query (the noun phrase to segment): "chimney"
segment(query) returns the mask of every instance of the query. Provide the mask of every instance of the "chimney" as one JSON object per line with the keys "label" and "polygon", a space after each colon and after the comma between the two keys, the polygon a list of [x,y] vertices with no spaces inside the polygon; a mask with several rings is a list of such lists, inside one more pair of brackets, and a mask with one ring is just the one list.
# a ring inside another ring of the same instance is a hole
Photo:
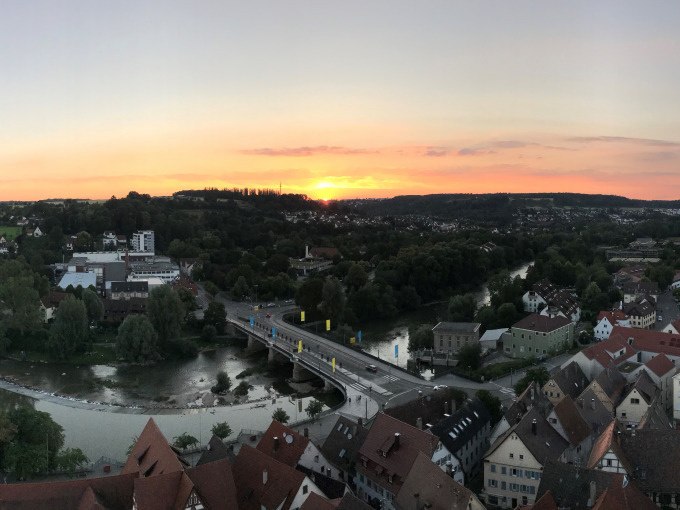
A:
{"label": "chimney", "polygon": [[595,504],[596,498],[596,482],[594,481],[590,481],[589,488],[589,498],[587,502],[587,507],[590,508]]}
{"label": "chimney", "polygon": [[268,480],[268,472],[265,468],[262,473],[262,479],[263,485],[267,485],[266,484]]}
{"label": "chimney", "polygon": [[309,430],[306,426],[303,430],[303,436],[305,437],[309,437]]}
{"label": "chimney", "polygon": [[595,410],[595,398],[591,398],[591,409]]}
{"label": "chimney", "polygon": [[444,414],[449,414],[449,405],[448,401],[445,401],[444,404]]}
{"label": "chimney", "polygon": [[423,429],[423,424],[422,417],[418,417],[416,421],[416,427],[421,430]]}
{"label": "chimney", "polygon": [[279,439],[278,437],[274,437],[273,440],[273,448],[274,452],[278,451],[279,447]]}
{"label": "chimney", "polygon": [[538,420],[534,419],[532,421],[532,432],[535,436],[537,433],[537,421]]}
{"label": "chimney", "polygon": [[400,443],[400,434],[399,432],[395,432],[394,437],[394,449],[397,450],[399,449]]}
{"label": "chimney", "polygon": [[307,244],[305,247],[305,258],[309,258],[309,247]]}
{"label": "chimney", "polygon": [[452,399],[451,402],[451,414],[454,414],[456,411],[456,403],[455,399]]}

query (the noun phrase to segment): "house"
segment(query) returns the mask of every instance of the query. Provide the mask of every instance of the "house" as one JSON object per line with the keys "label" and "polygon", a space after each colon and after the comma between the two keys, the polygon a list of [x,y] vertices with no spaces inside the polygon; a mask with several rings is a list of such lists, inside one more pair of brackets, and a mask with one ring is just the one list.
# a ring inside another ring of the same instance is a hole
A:
{"label": "house", "polygon": [[[621,366],[619,369],[629,382],[633,382],[638,377],[641,372],[646,372],[653,382],[660,390],[660,400],[664,409],[670,409],[672,405],[672,378],[679,370],[671,360],[663,353],[656,355],[645,363],[629,362]],[[624,373],[622,369],[627,365],[632,369]]]}
{"label": "house", "polygon": [[515,508],[519,505],[526,505],[534,502],[544,465],[548,462],[560,459],[569,445],[536,409],[531,409],[521,420],[497,439],[484,457],[484,492],[487,505],[503,508]]}
{"label": "house", "polygon": [[574,322],[578,322],[580,318],[580,309],[575,294],[565,289],[560,289],[556,287],[548,280],[544,279],[534,284],[531,289],[524,294],[522,298],[524,311],[544,315],[558,315],[569,319]]}
{"label": "house", "polygon": [[313,247],[310,249],[307,245],[305,248],[305,258],[311,258],[332,260],[338,257],[342,257],[338,249],[334,247]]}
{"label": "house", "polygon": [[613,275],[614,283],[617,287],[622,289],[624,284],[630,282],[637,283],[645,277],[646,266],[641,264],[632,265],[626,266],[620,269]]}
{"label": "house", "polygon": [[258,450],[287,465],[294,468],[300,466],[306,468],[312,472],[321,474],[336,480],[340,480],[339,471],[331,467],[332,465],[323,454],[307,436],[302,435],[274,419],[261,438],[257,446]]}
{"label": "house", "polygon": [[33,237],[38,238],[43,236],[44,234],[38,225],[35,229],[27,229],[26,233],[29,237]]}
{"label": "house", "polygon": [[670,288],[673,290],[680,288],[680,272],[676,272],[674,275]]}
{"label": "house", "polygon": [[635,381],[627,387],[620,402],[616,408],[616,417],[620,423],[628,428],[636,427],[647,413],[650,408],[654,405],[659,397],[660,391],[646,371],[641,371]]}
{"label": "house", "polygon": [[117,248],[117,236],[115,232],[109,231],[105,231],[102,235],[102,245],[103,249],[113,249]]}
{"label": "house", "polygon": [[551,353],[561,351],[570,346],[573,340],[573,323],[565,317],[549,317],[534,313],[512,325],[510,336],[504,339],[504,351],[506,355],[516,358],[525,358],[547,356]]}
{"label": "house", "polygon": [[106,296],[113,300],[129,300],[134,298],[141,299],[147,299],[149,296],[149,287],[147,281],[133,281],[129,282],[121,281],[115,281],[111,283]]}
{"label": "house", "polygon": [[341,498],[334,500],[328,500],[315,493],[311,493],[307,499],[300,508],[300,510],[374,510],[370,506],[363,502],[351,493],[347,493]]}
{"label": "house", "polygon": [[202,261],[197,258],[183,258],[179,260],[180,273],[185,276],[192,277],[194,271],[202,266]]}
{"label": "house", "polygon": [[546,306],[547,306],[549,297],[554,293],[556,289],[554,285],[546,279],[540,281],[535,283],[530,290],[525,293],[522,298],[524,309],[525,312],[538,313]]}
{"label": "house", "polygon": [[641,299],[651,297],[655,303],[658,298],[659,290],[657,282],[654,282],[645,280],[641,280],[636,282],[627,282],[622,285],[622,289],[624,296],[623,302],[625,304],[637,301]]}
{"label": "house", "polygon": [[435,510],[484,510],[484,506],[473,492],[454,480],[451,476],[434,465],[428,457],[419,452],[396,498],[395,505],[398,509]]}
{"label": "house", "polygon": [[501,329],[486,330],[480,339],[480,345],[483,353],[488,352],[494,351],[498,349],[502,349],[502,336],[510,330],[507,328],[499,328]]}
{"label": "house", "polygon": [[467,479],[477,473],[481,468],[484,455],[489,446],[489,439],[491,431],[491,417],[485,405],[477,399],[466,402],[466,405],[448,417],[440,421],[431,427],[431,432],[438,437],[448,451],[452,453],[451,467],[455,472],[461,468]]}
{"label": "house", "polygon": [[634,328],[650,329],[653,328],[656,322],[656,309],[654,305],[644,297],[641,300],[629,302],[623,306],[623,312],[629,318],[630,326]]}
{"label": "house", "polygon": [[643,429],[619,430],[616,420],[612,422],[597,440],[589,459],[588,468],[627,475],[630,480],[634,480],[642,492],[656,504],[665,508],[679,508],[676,494],[680,493],[680,431],[672,429],[661,430],[657,429]]}
{"label": "house", "polygon": [[616,408],[622,397],[626,386],[627,381],[619,371],[614,368],[606,368],[590,383],[588,387],[594,394],[610,412],[614,413]]}
{"label": "house", "polygon": [[[615,412],[607,408],[599,398],[591,387],[588,387],[575,401],[579,413],[591,430],[593,434],[599,435],[614,418]],[[587,454],[590,452],[584,452]]]}
{"label": "house", "polygon": [[44,323],[49,323],[53,318],[60,303],[72,295],[70,293],[55,291],[49,291],[48,295],[40,299],[40,308]]}
{"label": "house", "polygon": [[239,451],[233,466],[234,478],[237,489],[237,509],[242,510],[297,510],[302,506],[312,492],[324,496],[322,492],[311,479],[301,472],[248,445],[243,445]]}
{"label": "house", "polygon": [[543,387],[543,393],[546,395],[553,405],[556,405],[560,400],[566,396],[576,398],[585,388],[588,384],[588,380],[578,364],[579,363],[572,362],[557,370],[551,374],[550,378]]}
{"label": "house", "polygon": [[[394,501],[419,453],[423,453],[432,461],[441,466],[451,457],[451,453],[443,446],[437,436],[419,429],[380,412],[376,416],[359,451],[359,460],[356,467],[357,473],[355,480],[358,497],[367,502],[382,502],[385,509],[394,510]],[[462,482],[462,471],[457,474]]]}
{"label": "house", "polygon": [[591,450],[595,435],[588,423],[584,419],[575,403],[570,396],[566,396],[558,402],[548,416],[547,421],[569,444],[563,455],[565,461],[571,463],[579,465],[584,464]]}
{"label": "house", "polygon": [[537,382],[531,382],[527,387],[515,400],[511,406],[507,409],[499,422],[494,426],[489,439],[489,444],[494,444],[497,439],[508,430],[522,419],[526,413],[532,409],[536,409],[543,417],[547,417],[553,407],[552,404],[545,395]]}
{"label": "house", "polygon": [[628,316],[621,310],[615,310],[611,311],[601,311],[598,315],[596,325],[594,328],[594,337],[598,340],[603,340],[608,338],[614,326],[628,327],[632,327]]}
{"label": "house", "polygon": [[614,327],[609,337],[604,341],[592,344],[574,355],[566,362],[562,365],[563,367],[572,362],[576,362],[587,377],[592,380],[603,370],[608,367],[614,367],[622,364],[630,360],[637,360],[638,351],[632,347],[632,341],[628,343],[628,337],[622,338],[621,331],[630,332],[643,330],[636,330],[629,328],[622,328]]}
{"label": "house", "polygon": [[133,298],[126,300],[115,300],[107,298],[103,298],[102,302],[104,310],[102,320],[102,322],[109,324],[120,324],[127,316],[137,314],[146,314],[146,309],[147,299]]}
{"label": "house", "polygon": [[470,345],[477,345],[479,342],[479,335],[480,323],[458,322],[440,322],[432,329],[434,337],[433,347],[435,352],[442,354],[446,353],[449,354],[456,353],[463,347]]}
{"label": "house", "polygon": [[536,504],[530,508],[534,510],[555,510],[568,508],[572,510],[655,510],[656,506],[645,495],[634,482],[625,475],[610,473],[595,469],[587,469],[574,465],[558,462],[548,462],[544,469],[538,490]]}
{"label": "house", "polygon": [[323,455],[337,472],[339,480],[351,481],[355,474],[355,466],[360,447],[363,443],[368,432],[360,418],[358,423],[351,420],[344,416],[339,416],[335,424],[326,438],[320,449]]}
{"label": "house", "polygon": [[172,286],[175,290],[184,289],[188,292],[195,297],[199,295],[199,290],[198,286],[191,278],[186,275],[181,274],[180,276],[171,283]]}

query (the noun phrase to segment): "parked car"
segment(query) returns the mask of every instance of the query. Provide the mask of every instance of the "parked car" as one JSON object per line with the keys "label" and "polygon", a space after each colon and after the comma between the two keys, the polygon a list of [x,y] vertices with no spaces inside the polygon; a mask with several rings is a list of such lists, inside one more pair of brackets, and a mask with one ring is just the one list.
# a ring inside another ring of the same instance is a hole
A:
{"label": "parked car", "polygon": [[445,389],[448,387],[445,385],[437,385],[433,387],[434,392],[435,391],[437,391],[441,389]]}
{"label": "parked car", "polygon": [[370,364],[366,366],[366,370],[373,373],[376,373],[378,370],[377,366],[373,365],[374,364]]}

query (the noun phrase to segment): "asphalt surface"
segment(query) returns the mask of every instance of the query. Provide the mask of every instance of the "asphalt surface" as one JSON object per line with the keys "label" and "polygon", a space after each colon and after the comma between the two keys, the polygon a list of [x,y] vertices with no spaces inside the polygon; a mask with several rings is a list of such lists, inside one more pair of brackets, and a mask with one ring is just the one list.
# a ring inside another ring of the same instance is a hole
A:
{"label": "asphalt surface", "polygon": [[[675,301],[673,295],[669,290],[658,296],[657,305],[657,319],[654,329],[660,331],[671,322],[680,318],[680,309]],[[661,315],[662,320],[657,320]]]}

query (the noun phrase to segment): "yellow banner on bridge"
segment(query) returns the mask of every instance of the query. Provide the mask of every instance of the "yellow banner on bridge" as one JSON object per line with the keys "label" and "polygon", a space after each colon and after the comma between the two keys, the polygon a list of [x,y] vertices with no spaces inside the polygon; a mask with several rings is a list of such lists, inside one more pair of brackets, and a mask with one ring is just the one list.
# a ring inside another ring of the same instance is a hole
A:
{"label": "yellow banner on bridge", "polygon": [[305,322],[305,311],[301,311],[300,314],[300,320],[301,322]]}
{"label": "yellow banner on bridge", "polygon": [[328,319],[326,321],[326,331],[330,331],[331,329],[331,321],[332,320]]}
{"label": "yellow banner on bridge", "polygon": [[299,340],[298,345],[298,353],[302,352],[303,347],[303,343],[302,340]]}
{"label": "yellow banner on bridge", "polygon": [[332,370],[334,374],[335,372],[336,364],[336,360],[334,356],[332,359]]}

